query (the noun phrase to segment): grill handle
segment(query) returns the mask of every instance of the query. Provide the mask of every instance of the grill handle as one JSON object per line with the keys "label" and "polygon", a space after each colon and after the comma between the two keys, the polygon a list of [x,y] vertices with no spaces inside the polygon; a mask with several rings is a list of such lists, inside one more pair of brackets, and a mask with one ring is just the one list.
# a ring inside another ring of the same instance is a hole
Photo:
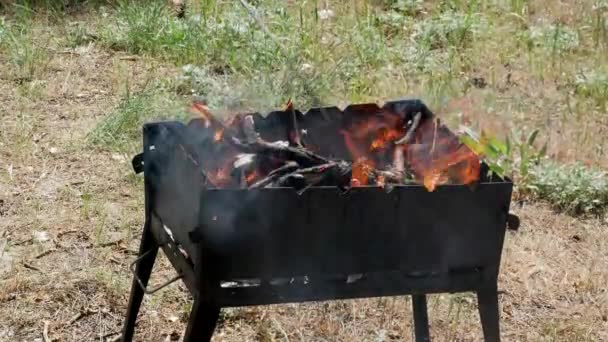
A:
{"label": "grill handle", "polygon": [[519,217],[513,214],[509,213],[507,216],[507,229],[515,231],[518,231],[520,226],[520,221]]}

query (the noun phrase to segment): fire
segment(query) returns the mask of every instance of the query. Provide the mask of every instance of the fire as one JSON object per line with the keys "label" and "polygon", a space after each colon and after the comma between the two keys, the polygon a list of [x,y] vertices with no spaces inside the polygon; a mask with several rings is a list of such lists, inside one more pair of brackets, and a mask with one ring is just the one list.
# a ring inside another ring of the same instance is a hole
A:
{"label": "fire", "polygon": [[[360,117],[346,129],[340,132],[343,136],[345,145],[353,159],[351,186],[368,186],[369,172],[375,168],[392,170],[398,172],[408,171],[413,175],[416,182],[422,184],[430,191],[434,191],[438,185],[447,184],[469,184],[479,179],[480,161],[476,154],[461,143],[459,139],[436,119],[428,118],[422,121],[416,129],[411,143],[397,146],[394,142],[403,137],[406,131],[399,116],[384,112],[379,115],[371,115],[367,118]],[[385,177],[379,176],[375,181],[377,186],[384,186],[386,182]],[[384,151],[389,151],[389,158],[385,155]]]}
{"label": "fire", "polygon": [[198,115],[203,119],[205,123],[205,127],[210,128],[212,115],[206,103],[202,101],[193,101],[190,107],[190,111]]}
{"label": "fire", "polygon": [[258,177],[258,175],[257,171],[253,170],[255,171],[253,171],[247,175],[246,175],[245,179],[248,185],[252,184]]}
{"label": "fire", "polygon": [[381,175],[379,176],[378,177],[376,182],[378,186],[384,188],[385,186],[385,177]]}
{"label": "fire", "polygon": [[220,168],[216,169],[218,170],[207,172],[207,176],[212,184],[217,187],[221,187],[225,186],[229,183],[231,179],[230,176],[230,172],[228,168],[224,167]]}
{"label": "fire", "polygon": [[221,141],[223,138],[224,133],[224,129],[222,128],[217,130],[216,129],[214,136],[214,141],[217,142]]}
{"label": "fire", "polygon": [[407,152],[408,163],[416,177],[416,180],[422,183],[429,191],[433,191],[437,185],[446,184],[469,184],[479,179],[480,165],[480,161],[477,155],[467,147],[459,141],[458,137],[450,133],[445,127],[440,125],[437,119],[420,125],[418,135],[419,143],[410,145]]}
{"label": "fire", "polygon": [[370,171],[374,168],[374,164],[372,161],[365,158],[356,159],[352,165],[351,186],[355,187],[360,186],[368,185],[368,180]]}
{"label": "fire", "polygon": [[[466,146],[436,118],[417,114],[412,120],[408,120],[403,115],[382,109],[378,110],[363,106],[361,111],[353,111],[343,118],[344,126],[337,132],[343,137],[344,145],[350,155],[351,164],[350,186],[355,187],[371,185],[382,187],[392,184],[403,184],[410,179],[423,186],[429,191],[434,191],[439,185],[450,184],[469,184],[478,180],[480,175],[480,161],[478,156]],[[237,114],[224,122],[213,116],[204,100],[197,100],[190,105],[190,109],[199,116],[216,144],[214,152],[222,155],[205,166],[206,177],[213,186],[218,187],[250,185],[266,177],[281,164],[279,159],[263,158],[253,164],[243,176],[235,180],[234,164],[242,151],[230,144],[235,134],[242,134],[241,128],[249,117]],[[285,111],[294,110],[291,98],[284,106]],[[305,149],[319,153],[313,146],[298,146]],[[293,132],[288,132],[291,136],[289,140],[297,140],[298,136]]]}
{"label": "fire", "polygon": [[370,151],[382,150],[386,148],[390,145],[390,143],[400,138],[404,134],[396,129],[382,128],[379,132],[377,136],[372,142],[370,146]]}

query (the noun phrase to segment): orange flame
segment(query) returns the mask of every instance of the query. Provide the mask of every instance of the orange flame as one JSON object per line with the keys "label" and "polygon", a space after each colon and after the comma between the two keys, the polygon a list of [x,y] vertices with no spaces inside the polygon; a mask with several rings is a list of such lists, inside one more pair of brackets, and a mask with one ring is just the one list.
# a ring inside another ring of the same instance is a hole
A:
{"label": "orange flame", "polygon": [[249,185],[253,183],[258,177],[258,175],[257,171],[254,170],[245,177],[246,183]]}
{"label": "orange flame", "polygon": [[377,178],[376,182],[378,186],[384,188],[385,186],[385,177],[382,175],[381,175]]}
{"label": "orange flame", "polygon": [[467,147],[461,143],[457,136],[452,134],[443,126],[439,124],[438,120],[430,120],[420,125],[418,129],[417,136],[419,143],[408,146],[407,154],[410,167],[416,176],[416,180],[420,182],[430,191],[434,191],[437,185],[448,184],[469,184],[479,179],[480,165],[480,161],[477,155]]}
{"label": "orange flame", "polygon": [[358,158],[352,165],[351,186],[355,187],[367,185],[370,172],[374,168],[374,164],[372,161],[365,158]]}
{"label": "orange flame", "polygon": [[[370,169],[374,169],[379,161],[373,153],[390,150],[392,157],[392,164],[384,165],[377,165],[382,169],[389,168],[398,172],[404,172],[406,164],[413,174],[417,183],[422,184],[430,191],[434,191],[438,185],[447,184],[469,184],[479,179],[480,163],[478,156],[460,142],[461,141],[436,119],[429,119],[423,120],[415,131],[413,142],[405,145],[396,145],[392,143],[405,135],[403,123],[399,117],[386,112],[366,117],[359,117],[346,129],[340,132],[344,138],[345,145],[353,159],[351,186],[367,186]],[[386,180],[380,176],[376,180],[377,186],[385,186]]]}
{"label": "orange flame", "polygon": [[208,172],[207,175],[211,183],[217,187],[221,187],[226,186],[230,182],[229,169],[224,167],[222,167],[212,172]]}
{"label": "orange flame", "polygon": [[194,113],[194,114],[198,114],[205,122],[205,127],[208,128],[211,124],[211,119],[212,115],[206,103],[198,101],[193,101],[190,107],[190,111]]}
{"label": "orange flame", "polygon": [[224,133],[224,129],[222,128],[217,130],[216,131],[214,135],[214,141],[217,142],[221,141],[223,138]]}
{"label": "orange flame", "polygon": [[290,97],[284,107],[283,111],[292,110],[293,108],[293,104],[291,99]]}
{"label": "orange flame", "polygon": [[373,151],[385,149],[389,143],[394,141],[400,138],[404,134],[396,129],[382,128],[378,133],[376,137],[372,142],[370,146],[370,150]]}

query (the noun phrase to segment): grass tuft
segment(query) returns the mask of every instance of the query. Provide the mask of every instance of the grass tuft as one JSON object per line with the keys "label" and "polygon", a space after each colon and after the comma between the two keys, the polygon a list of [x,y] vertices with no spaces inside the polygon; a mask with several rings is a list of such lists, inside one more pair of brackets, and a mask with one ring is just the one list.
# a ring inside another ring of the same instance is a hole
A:
{"label": "grass tuft", "polygon": [[50,60],[47,49],[48,43],[44,43],[36,38],[36,33],[32,31],[29,21],[7,22],[4,18],[0,18],[0,49],[5,55],[11,67],[8,73],[10,77],[19,82],[28,82],[40,77],[47,69]]}
{"label": "grass tuft", "polygon": [[531,175],[529,183],[527,187],[536,198],[546,200],[558,210],[562,210],[574,215],[587,214],[603,215],[608,208],[608,173],[602,170],[588,167],[579,163],[562,165],[552,161],[547,161],[535,167],[531,171]]}
{"label": "grass tuft", "polygon": [[90,132],[87,136],[88,143],[101,146],[120,152],[132,153],[138,149],[141,141],[141,131],[143,123],[153,120],[160,120],[167,119],[178,120],[186,115],[181,111],[178,101],[174,98],[167,100],[157,94],[159,93],[149,91],[125,97],[117,108]]}
{"label": "grass tuft", "polygon": [[600,69],[586,73],[581,73],[576,77],[575,84],[575,91],[577,95],[592,99],[599,108],[604,111],[608,109],[608,74],[603,72]]}

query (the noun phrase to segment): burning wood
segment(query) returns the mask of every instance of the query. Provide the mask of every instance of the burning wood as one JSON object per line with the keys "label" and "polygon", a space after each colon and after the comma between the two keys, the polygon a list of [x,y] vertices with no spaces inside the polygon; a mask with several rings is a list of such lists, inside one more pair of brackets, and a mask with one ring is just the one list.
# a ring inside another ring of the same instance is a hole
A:
{"label": "burning wood", "polygon": [[229,183],[243,188],[292,187],[301,192],[313,186],[334,186],[345,189],[351,187],[371,185],[390,187],[415,182],[423,185],[432,192],[437,185],[453,183],[468,184],[479,179],[479,158],[459,142],[458,138],[441,129],[437,120],[429,120],[418,113],[406,120],[403,116],[383,109],[375,115],[355,117],[336,134],[342,134],[344,145],[351,154],[352,160],[335,160],[312,151],[302,139],[291,99],[285,107],[281,119],[287,130],[286,141],[267,141],[256,131],[254,119],[251,115],[233,117],[230,123],[225,123],[214,116],[203,101],[197,99],[190,108],[202,117],[205,127],[212,130],[213,144],[223,144],[234,151],[222,165],[227,165],[215,171],[207,170],[202,171],[216,188]]}

